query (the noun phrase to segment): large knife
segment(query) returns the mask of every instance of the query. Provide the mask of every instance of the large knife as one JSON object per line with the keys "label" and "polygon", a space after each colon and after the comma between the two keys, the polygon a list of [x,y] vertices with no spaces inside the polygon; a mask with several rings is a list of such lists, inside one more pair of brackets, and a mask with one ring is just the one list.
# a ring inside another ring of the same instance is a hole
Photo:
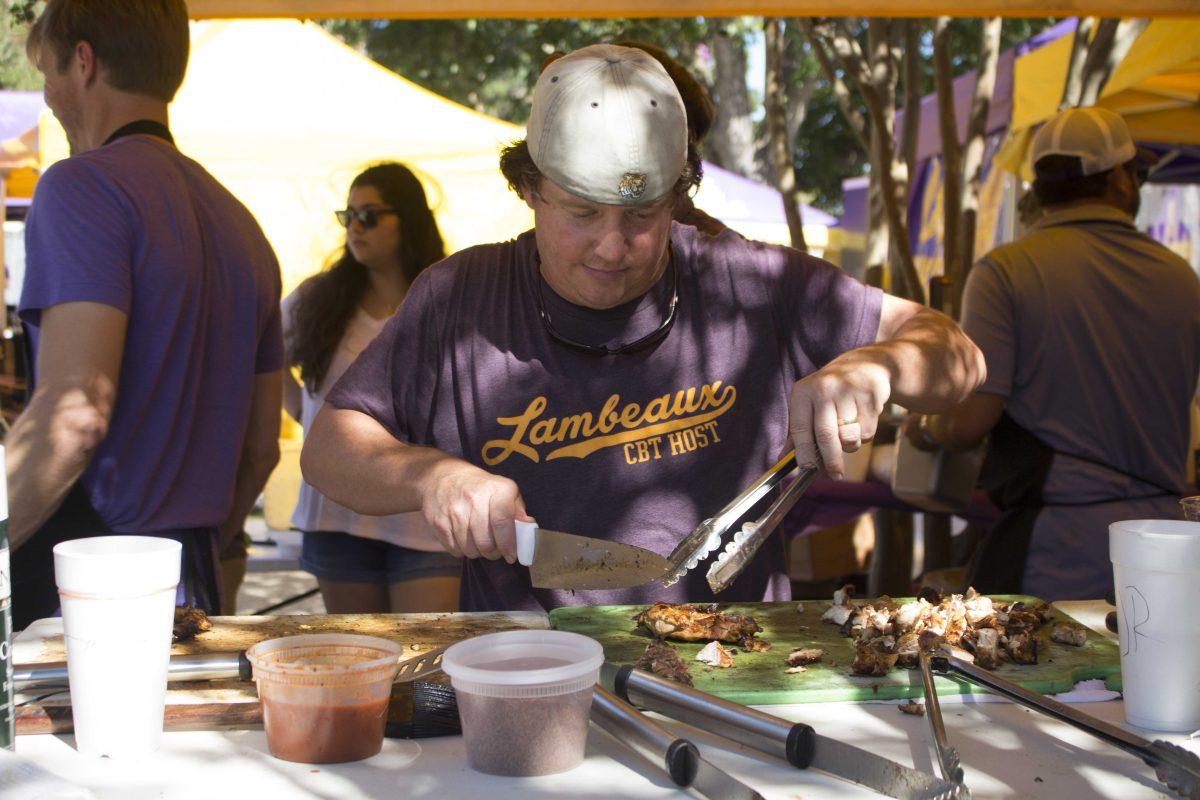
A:
{"label": "large knife", "polygon": [[667,559],[649,550],[634,546],[539,528],[535,523],[516,521],[516,532],[518,563],[529,567],[533,586],[539,588],[564,589],[613,589],[633,587],[661,579],[671,568]]}
{"label": "large knife", "polygon": [[963,796],[963,788],[924,772],[907,767],[868,751],[819,734],[806,723],[794,723],[628,666],[619,667],[606,662],[601,669],[601,684],[613,687],[614,694],[634,705],[643,707],[717,735],[732,739],[761,752],[784,760],[801,769],[815,768],[901,800],[957,800]]}

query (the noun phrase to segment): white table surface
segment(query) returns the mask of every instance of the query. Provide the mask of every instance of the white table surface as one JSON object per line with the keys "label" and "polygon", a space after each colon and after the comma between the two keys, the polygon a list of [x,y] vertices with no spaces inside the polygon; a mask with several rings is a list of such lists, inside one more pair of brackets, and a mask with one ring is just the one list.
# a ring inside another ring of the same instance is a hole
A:
{"label": "white table surface", "polygon": [[[467,767],[462,737],[418,740],[387,740],[380,755],[356,764],[311,766],[280,761],[269,756],[263,731],[165,733],[160,753],[135,761],[86,758],[75,752],[71,735],[22,736],[18,739],[17,754],[45,771],[111,800],[173,800],[186,798],[356,800],[360,798],[531,798],[569,797],[577,799],[695,797],[675,787],[656,769],[593,728],[583,764],[561,775],[532,778],[500,778],[475,773]],[[976,696],[942,701],[950,740],[960,751],[966,782],[975,798],[1160,798],[1167,794],[1142,762],[1073,728],[1016,705]],[[898,713],[895,703],[825,703],[767,707],[772,714],[813,724],[817,732],[865,748],[903,764],[935,772],[927,719]],[[877,796],[853,784],[813,771],[801,771],[690,728],[671,723],[698,744],[703,754],[772,800]],[[1125,726],[1121,701],[1080,704],[1085,712],[1149,738],[1165,738],[1200,753],[1200,741],[1173,734],[1157,734]],[[1100,605],[1063,609],[1091,622],[1104,619]],[[18,798],[0,774],[0,796]]]}

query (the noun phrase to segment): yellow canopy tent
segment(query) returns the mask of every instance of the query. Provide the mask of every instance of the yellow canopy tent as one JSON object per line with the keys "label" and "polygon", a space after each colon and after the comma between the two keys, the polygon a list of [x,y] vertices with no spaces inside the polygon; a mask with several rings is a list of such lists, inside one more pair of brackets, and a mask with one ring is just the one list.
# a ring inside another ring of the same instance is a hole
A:
{"label": "yellow canopy tent", "polygon": [[[1173,144],[1200,143],[1200,20],[1154,20],[1146,28],[1117,67],[1102,91],[1098,104],[1123,115],[1137,140]],[[1031,180],[1031,169],[1027,162],[1028,145],[1035,127],[1056,113],[1066,75],[1072,37],[1066,36],[1018,58],[1014,66],[1014,95],[1011,128],[1012,138],[998,158],[1004,167]]]}
{"label": "yellow canopy tent", "polygon": [[[375,161],[393,159],[408,163],[422,178],[449,249],[509,238],[532,224],[532,213],[507,187],[497,168],[499,146],[523,136],[523,129],[457,105],[394,74],[340,43],[317,25],[290,19],[193,22],[191,58],[186,79],[170,111],[172,128],[182,151],[199,161],[247,205],[259,221],[280,258],[286,291],[317,270],[343,239],[332,212],[345,205],[349,182],[362,168]],[[43,167],[68,154],[63,132],[54,117],[47,111],[41,117],[38,148]]]}

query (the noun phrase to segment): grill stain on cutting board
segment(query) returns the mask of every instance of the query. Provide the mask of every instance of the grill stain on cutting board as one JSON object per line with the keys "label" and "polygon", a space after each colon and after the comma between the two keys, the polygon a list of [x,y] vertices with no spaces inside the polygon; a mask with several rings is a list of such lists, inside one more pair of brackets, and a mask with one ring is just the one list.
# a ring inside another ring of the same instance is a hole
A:
{"label": "grill stain on cutting board", "polygon": [[[895,669],[883,677],[860,677],[849,674],[854,655],[853,639],[840,634],[839,627],[819,620],[831,604],[829,600],[801,601],[805,611],[796,613],[797,602],[720,604],[720,609],[752,615],[764,630],[756,636],[771,643],[770,650],[748,654],[732,643],[724,646],[737,649],[732,668],[718,669],[694,660],[695,655],[707,642],[670,642],[688,665],[696,688],[739,703],[761,705],[837,701],[886,700],[923,697],[919,670]],[[1068,691],[1079,680],[1101,678],[1110,689],[1121,689],[1118,644],[1088,629],[1086,643],[1078,648],[1050,642],[1050,623],[1039,629],[1039,664],[1031,665],[1004,664],[995,673],[1042,694]],[[648,606],[630,606],[562,607],[549,612],[553,628],[585,634],[600,642],[610,663],[625,664],[636,662],[652,639],[648,631],[637,629],[634,617]],[[826,651],[822,662],[806,666],[806,672],[787,674],[786,656],[796,647],[817,647]],[[934,676],[939,695],[986,693],[983,689],[961,680]],[[1034,600],[1024,596],[992,595],[996,601]],[[1055,609],[1056,619],[1073,620]]]}

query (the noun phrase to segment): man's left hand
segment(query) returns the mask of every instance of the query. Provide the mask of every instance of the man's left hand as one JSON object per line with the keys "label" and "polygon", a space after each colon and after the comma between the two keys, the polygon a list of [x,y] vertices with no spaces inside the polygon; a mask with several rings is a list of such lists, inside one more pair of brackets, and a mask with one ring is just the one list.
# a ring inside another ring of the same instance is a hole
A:
{"label": "man's left hand", "polygon": [[789,400],[789,432],[795,448],[797,464],[807,466],[823,462],[826,473],[836,479],[841,479],[845,472],[843,454],[857,451],[862,443],[871,441],[875,435],[879,417],[891,393],[890,371],[871,356],[871,347],[846,352],[816,372],[796,382],[793,386]]}

